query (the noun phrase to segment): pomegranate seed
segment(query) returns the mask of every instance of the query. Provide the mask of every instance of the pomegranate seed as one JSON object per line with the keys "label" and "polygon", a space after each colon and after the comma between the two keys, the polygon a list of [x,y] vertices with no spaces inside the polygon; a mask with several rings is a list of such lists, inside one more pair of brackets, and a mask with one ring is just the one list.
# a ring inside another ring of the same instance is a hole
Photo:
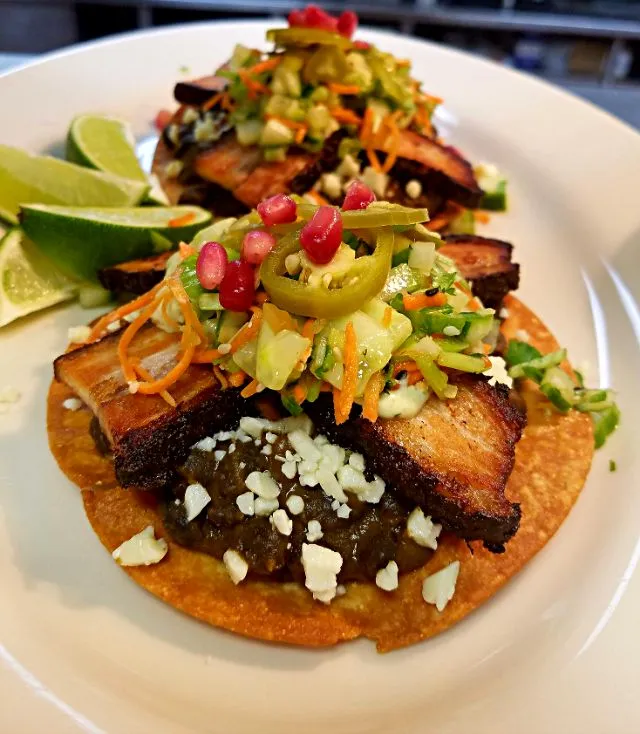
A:
{"label": "pomegranate seed", "polygon": [[304,26],[311,28],[315,28],[323,30],[333,31],[337,30],[338,21],[321,8],[315,5],[308,5],[304,12]]}
{"label": "pomegranate seed", "polygon": [[158,131],[163,131],[167,125],[171,122],[173,115],[170,111],[165,109],[161,109],[157,114],[154,123],[155,126]]}
{"label": "pomegranate seed", "polygon": [[376,200],[375,194],[369,187],[359,180],[355,180],[350,185],[346,193],[342,207],[344,211],[366,209],[370,204]]}
{"label": "pomegranate seed", "polygon": [[367,42],[359,40],[355,40],[357,41],[354,41],[354,47],[358,50],[367,50],[371,48],[371,44]]}
{"label": "pomegranate seed", "polygon": [[342,239],[343,225],[340,213],[336,208],[329,206],[320,206],[311,219],[303,228],[300,235],[300,242],[308,257],[316,264],[326,264],[331,260],[340,246]]}
{"label": "pomegranate seed", "polygon": [[229,263],[226,269],[225,275],[219,288],[220,304],[226,309],[233,311],[248,311],[253,303],[255,295],[255,282],[254,271],[251,265],[243,260],[237,260]]}
{"label": "pomegranate seed", "polygon": [[293,9],[290,13],[288,17],[288,22],[291,27],[297,27],[304,26],[305,20],[305,15],[303,10],[297,9]]}
{"label": "pomegranate seed", "polygon": [[254,230],[247,233],[244,237],[242,244],[242,257],[249,263],[253,265],[259,265],[276,243],[275,237],[268,232],[260,230]]}
{"label": "pomegranate seed", "polygon": [[288,196],[284,194],[277,194],[262,201],[257,205],[257,210],[263,222],[267,227],[279,224],[291,223],[297,218],[297,208],[295,202]]}
{"label": "pomegranate seed", "polygon": [[206,242],[199,251],[196,267],[196,272],[198,279],[203,287],[208,290],[212,290],[219,286],[224,277],[227,266],[228,260],[226,251],[223,246],[216,242]]}
{"label": "pomegranate seed", "polygon": [[351,38],[357,29],[358,21],[358,17],[354,11],[348,10],[342,12],[337,21],[337,32],[348,38]]}

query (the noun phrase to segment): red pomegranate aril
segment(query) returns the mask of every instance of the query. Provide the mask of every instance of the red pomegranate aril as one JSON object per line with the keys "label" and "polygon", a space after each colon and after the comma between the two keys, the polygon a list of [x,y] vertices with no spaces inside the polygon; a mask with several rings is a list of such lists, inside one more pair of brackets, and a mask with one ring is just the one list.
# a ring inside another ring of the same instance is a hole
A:
{"label": "red pomegranate aril", "polygon": [[355,40],[357,41],[354,41],[354,47],[358,50],[367,50],[371,48],[371,44],[367,42],[359,40]]}
{"label": "red pomegranate aril", "polygon": [[304,24],[306,27],[324,30],[333,31],[337,30],[338,21],[321,8],[315,5],[308,5],[304,11]]}
{"label": "red pomegranate aril", "polygon": [[242,258],[252,265],[259,265],[276,243],[275,237],[268,232],[261,230],[254,230],[249,232],[244,236],[242,244]]}
{"label": "red pomegranate aril", "polygon": [[225,276],[219,288],[219,296],[222,307],[228,310],[241,312],[249,310],[253,303],[255,295],[255,279],[254,270],[250,264],[243,260],[237,260],[229,263],[226,270]]}
{"label": "red pomegranate aril", "polygon": [[309,259],[318,264],[325,264],[331,261],[342,241],[343,224],[340,213],[336,208],[329,206],[320,206],[310,220],[303,228],[300,235],[300,242]]}
{"label": "red pomegranate aril", "polygon": [[170,122],[173,116],[172,112],[166,109],[161,109],[157,114],[155,119],[154,124],[156,128],[161,133]]}
{"label": "red pomegranate aril", "polygon": [[355,180],[350,185],[346,193],[342,207],[344,211],[366,209],[370,204],[376,200],[374,192],[365,184],[359,180]]}
{"label": "red pomegranate aril", "polygon": [[257,211],[266,227],[278,224],[290,223],[296,220],[297,214],[297,209],[296,204],[292,198],[284,194],[277,194],[262,201],[257,205]]}
{"label": "red pomegranate aril", "polygon": [[358,25],[358,17],[354,11],[348,10],[344,10],[340,15],[337,22],[337,32],[348,38],[352,37],[356,30]]}
{"label": "red pomegranate aril", "polygon": [[305,15],[303,10],[297,9],[293,9],[290,13],[288,17],[288,22],[291,27],[299,27],[304,26],[305,20]]}
{"label": "red pomegranate aril", "polygon": [[218,287],[224,278],[228,260],[227,253],[223,246],[216,242],[206,242],[199,251],[196,267],[196,274],[201,285],[208,290],[212,290]]}

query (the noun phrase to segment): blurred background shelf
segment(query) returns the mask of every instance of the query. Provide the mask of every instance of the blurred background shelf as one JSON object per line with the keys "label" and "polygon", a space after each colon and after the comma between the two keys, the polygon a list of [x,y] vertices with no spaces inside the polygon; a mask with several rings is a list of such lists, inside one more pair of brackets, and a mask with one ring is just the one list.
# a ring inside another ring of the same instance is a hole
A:
{"label": "blurred background shelf", "polygon": [[[560,85],[604,107],[640,128],[640,0],[615,1],[531,0],[379,0],[347,2],[329,1],[320,3],[330,11],[339,12],[346,8],[355,9],[363,24],[384,28],[464,49],[531,73]],[[0,0],[0,53],[36,53],[133,29],[218,18],[265,18],[284,15],[305,3],[285,0]]]}

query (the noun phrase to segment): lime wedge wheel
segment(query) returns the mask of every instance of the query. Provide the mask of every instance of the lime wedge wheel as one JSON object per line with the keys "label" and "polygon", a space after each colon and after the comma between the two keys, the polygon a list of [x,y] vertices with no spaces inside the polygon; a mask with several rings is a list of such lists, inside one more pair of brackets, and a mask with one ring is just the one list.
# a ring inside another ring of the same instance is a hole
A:
{"label": "lime wedge wheel", "polygon": [[181,241],[190,242],[196,233],[210,222],[212,213],[195,206],[120,208],[90,207],[69,207],[32,204],[22,207],[21,218],[23,229],[27,235],[41,251],[67,275],[83,280],[97,281],[97,269],[152,254],[159,235],[174,245]]}
{"label": "lime wedge wheel", "polygon": [[137,181],[85,168],[71,163],[46,156],[37,156],[12,147],[0,144],[0,218],[11,224],[17,224],[20,205],[33,203],[78,206],[129,207],[139,204],[148,192],[149,184],[145,181]]}
{"label": "lime wedge wheel", "polygon": [[135,152],[135,139],[128,123],[117,118],[88,114],[75,117],[68,131],[66,149],[66,159],[77,164],[137,181],[148,183],[152,187],[146,199],[153,203],[168,205],[168,199],[158,184],[150,179],[141,167]]}
{"label": "lime wedge wheel", "polygon": [[56,269],[23,234],[19,228],[13,228],[0,241],[0,327],[5,325],[18,318],[75,297],[76,289],[73,283]]}

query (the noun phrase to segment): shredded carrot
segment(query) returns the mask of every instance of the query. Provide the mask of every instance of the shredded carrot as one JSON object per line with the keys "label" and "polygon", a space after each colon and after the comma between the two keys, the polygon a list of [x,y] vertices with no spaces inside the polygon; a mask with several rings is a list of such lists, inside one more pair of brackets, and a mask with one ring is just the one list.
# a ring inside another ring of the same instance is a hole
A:
{"label": "shredded carrot", "polygon": [[222,371],[219,366],[215,365],[214,364],[213,369],[214,374],[220,385],[223,390],[227,389],[229,386],[229,382]]}
{"label": "shredded carrot", "polygon": [[297,404],[300,405],[305,401],[307,395],[307,391],[304,386],[300,385],[301,384],[296,384],[292,391],[293,397]]}
{"label": "shredded carrot", "polygon": [[490,222],[490,216],[487,212],[483,211],[475,210],[473,214],[475,220],[482,224],[486,224]]}
{"label": "shredded carrot", "polygon": [[325,198],[318,192],[314,190],[311,190],[307,193],[321,206],[330,205],[330,202]]}
{"label": "shredded carrot", "polygon": [[246,69],[246,73],[253,75],[258,75],[265,72],[270,71],[274,69],[281,63],[282,57],[276,56],[258,63],[251,67]]}
{"label": "shredded carrot", "polygon": [[219,92],[214,94],[210,99],[206,101],[202,107],[202,111],[207,111],[214,107],[217,103],[222,101],[225,94],[224,92]]}
{"label": "shredded carrot", "polygon": [[382,322],[382,326],[388,329],[392,322],[393,310],[391,306],[386,306],[383,317]]}
{"label": "shredded carrot", "polygon": [[[134,370],[145,380],[151,383],[154,379],[151,373],[143,367],[144,366],[137,361],[133,363]],[[172,407],[176,407],[176,403],[175,399],[171,396],[169,392],[164,390],[158,394]]]}
{"label": "shredded carrot", "polygon": [[366,147],[369,141],[372,132],[373,122],[373,110],[371,107],[367,107],[364,115],[362,124],[360,132],[360,140],[362,144]]}
{"label": "shredded carrot", "polygon": [[438,105],[443,103],[444,99],[438,96],[433,95],[425,92],[421,93],[430,103]]}
{"label": "shredded carrot", "polygon": [[268,114],[265,118],[269,120],[274,120],[289,128],[293,130],[297,130],[307,127],[305,123],[293,121],[279,116]]}
{"label": "shredded carrot", "polygon": [[181,216],[171,219],[168,223],[169,227],[173,228],[185,226],[189,224],[196,218],[196,214],[193,212],[189,212]]}
{"label": "shredded carrot", "polygon": [[250,98],[255,99],[258,95],[258,93],[267,95],[271,95],[271,91],[267,86],[252,78],[246,70],[239,70],[238,75],[247,88]]}
{"label": "shredded carrot", "polygon": [[393,372],[394,377],[401,372],[411,372],[415,371],[419,369],[417,363],[412,360],[401,360],[394,365]]}
{"label": "shredded carrot", "polygon": [[231,348],[229,353],[232,354],[253,339],[259,332],[262,321],[262,311],[258,308],[255,307],[252,309],[253,315],[250,321],[237,332],[230,343]]}
{"label": "shredded carrot", "polygon": [[386,118],[386,125],[389,129],[391,134],[390,139],[390,144],[387,157],[382,167],[383,173],[388,173],[396,162],[398,155],[400,140],[400,129],[399,129],[396,121],[397,117],[397,113],[401,113],[401,111],[397,111]]}
{"label": "shredded carrot", "polygon": [[382,167],[378,157],[373,148],[367,148],[366,152],[372,167],[377,171],[380,172],[382,171]]}
{"label": "shredded carrot", "polygon": [[241,396],[245,398],[251,397],[257,393],[260,383],[256,379],[252,379],[250,383],[240,392]]}
{"label": "shredded carrot", "polygon": [[418,370],[414,370],[416,371],[409,372],[407,376],[407,384],[410,386],[415,384],[424,380],[422,373]]}
{"label": "shredded carrot", "polygon": [[144,306],[154,299],[157,293],[165,284],[162,280],[148,292],[108,313],[99,319],[92,328],[88,341],[91,342],[102,336],[108,325],[121,319]]}
{"label": "shredded carrot", "polygon": [[230,96],[226,91],[222,96],[221,105],[225,111],[232,111],[236,108]]}
{"label": "shredded carrot", "polygon": [[184,260],[185,258],[195,254],[197,252],[194,247],[184,242],[180,242],[179,247],[179,253]]}
{"label": "shredded carrot", "polygon": [[217,349],[212,349],[208,350],[196,351],[192,360],[194,364],[208,364],[213,362],[223,356]]}
{"label": "shredded carrot", "polygon": [[345,334],[345,339],[343,351],[343,366],[344,366],[341,390],[334,389],[334,409],[336,424],[340,424],[346,421],[349,417],[354,400],[357,386],[358,370],[358,358],[356,334],[353,324],[350,320],[346,325]]}
{"label": "shredded carrot", "polygon": [[302,125],[295,134],[294,141],[299,146],[304,140],[307,134],[308,130],[308,125]]}
{"label": "shredded carrot", "polygon": [[315,333],[316,319],[309,318],[305,323],[301,332],[302,336],[308,339],[313,340]]}
{"label": "shredded carrot", "polygon": [[485,354],[486,355],[488,355],[492,350],[492,348],[490,344],[486,344],[485,342],[482,347]]}
{"label": "shredded carrot", "polygon": [[229,383],[232,387],[239,387],[243,385],[246,379],[247,375],[242,371],[238,371],[230,374],[228,379]]}
{"label": "shredded carrot", "polygon": [[361,92],[361,88],[356,85],[349,85],[338,83],[329,83],[327,86],[330,91],[336,94],[347,95],[357,95]]}
{"label": "shredded carrot", "polygon": [[157,303],[155,298],[137,317],[125,330],[118,343],[117,353],[125,379],[129,382],[136,381],[136,374],[132,363],[127,354],[127,348],[137,333],[153,314],[157,307]]}
{"label": "shredded carrot", "polygon": [[341,123],[347,124],[360,125],[362,122],[361,118],[353,111],[342,107],[332,107],[329,111],[334,119]]}
{"label": "shredded carrot", "polygon": [[396,61],[396,66],[400,68],[410,66],[411,62],[407,59],[399,59],[397,60]]}
{"label": "shredded carrot", "polygon": [[364,396],[363,413],[363,417],[374,423],[378,417],[378,403],[379,397],[384,387],[385,382],[385,378],[382,372],[378,371],[371,376],[366,386]]}
{"label": "shredded carrot", "polygon": [[151,383],[144,382],[139,385],[138,391],[142,394],[153,394],[162,392],[168,388],[183,376],[190,365],[195,351],[195,344],[190,343],[186,348],[177,364],[163,377]]}
{"label": "shredded carrot", "polygon": [[177,277],[171,277],[166,282],[178,303],[184,319],[185,327],[183,334],[187,333],[188,327],[196,333],[201,343],[206,345],[207,339],[203,327],[196,315],[191,305],[191,302],[182,285]]}
{"label": "shredded carrot", "polygon": [[467,305],[468,308],[472,311],[478,311],[481,307],[480,303],[476,297],[470,299]]}
{"label": "shredded carrot", "polygon": [[445,304],[447,300],[445,293],[439,293],[433,296],[429,296],[423,293],[419,293],[415,294],[403,294],[403,305],[406,310],[417,310],[430,307],[439,306]]}

